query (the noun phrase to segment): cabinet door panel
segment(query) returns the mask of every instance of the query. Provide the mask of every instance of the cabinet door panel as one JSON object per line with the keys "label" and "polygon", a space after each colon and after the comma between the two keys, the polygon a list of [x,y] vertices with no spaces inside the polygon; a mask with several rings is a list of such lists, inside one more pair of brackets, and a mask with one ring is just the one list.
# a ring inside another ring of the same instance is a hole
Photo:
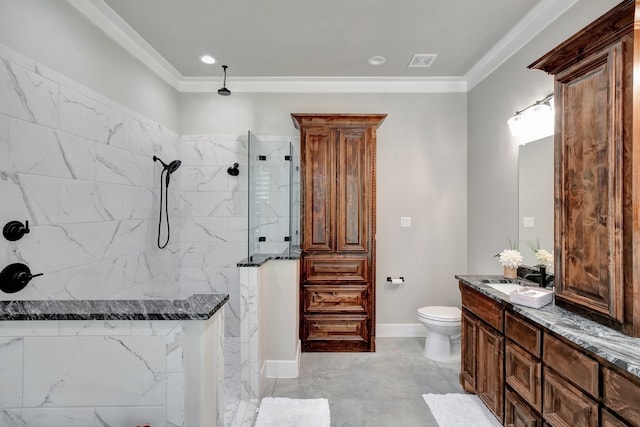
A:
{"label": "cabinet door panel", "polygon": [[556,98],[561,141],[556,146],[556,207],[556,252],[562,256],[556,256],[556,299],[576,305],[623,323],[623,199],[622,195],[623,139],[623,122],[619,116],[622,112],[623,44],[619,42],[556,75]]}
{"label": "cabinet door panel", "polygon": [[306,335],[305,339],[308,341],[321,340],[325,340],[364,341],[368,341],[368,331],[366,325],[366,316],[330,315],[305,315],[304,319]]}
{"label": "cabinet door panel", "polygon": [[625,377],[609,368],[603,369],[603,388],[604,402],[607,407],[634,425],[640,426],[640,381],[633,382]]}
{"label": "cabinet door panel", "polygon": [[511,391],[507,390],[505,394],[505,420],[504,425],[507,427],[542,427],[542,419],[537,415]]}
{"label": "cabinet door panel", "polygon": [[596,427],[598,424],[598,404],[590,398],[584,393],[561,378],[545,367],[544,372],[544,389],[543,416],[545,420],[555,427]]}
{"label": "cabinet door panel", "polygon": [[541,394],[541,363],[537,361],[530,355],[521,349],[516,345],[511,343],[507,343],[505,351],[505,371],[506,383],[510,385],[525,401],[539,411],[542,409]]}
{"label": "cabinet door panel", "polygon": [[360,252],[367,252],[369,245],[369,217],[370,195],[372,188],[369,157],[367,147],[367,128],[359,129],[343,129],[339,135],[339,145],[337,165],[338,170],[337,209],[337,251]]}
{"label": "cabinet door panel", "polygon": [[477,348],[477,320],[468,313],[466,309],[462,310],[462,317],[461,356],[461,372],[460,376],[461,384],[465,391],[472,393],[476,393],[476,370]]}
{"label": "cabinet door panel", "polygon": [[505,336],[516,343],[525,350],[537,358],[539,358],[541,353],[542,339],[542,330],[527,321],[507,312],[505,315]]}
{"label": "cabinet door panel", "polygon": [[502,423],[503,417],[503,398],[504,394],[503,367],[503,346],[504,338],[491,330],[480,322],[478,325],[478,344],[477,379],[476,386],[478,395]]}
{"label": "cabinet door panel", "polygon": [[[601,427],[629,427],[630,425],[625,423],[617,418],[608,411],[604,409],[602,411],[602,416]],[[639,424],[635,424],[636,426]]]}
{"label": "cabinet door panel", "polygon": [[302,249],[306,251],[318,251],[323,252],[332,251],[334,247],[334,225],[333,208],[335,201],[334,169],[335,145],[333,141],[334,135],[331,130],[323,128],[311,128],[305,130],[301,143],[303,155],[301,159],[303,163],[302,168],[304,174],[302,178],[304,185],[303,191],[305,195]]}

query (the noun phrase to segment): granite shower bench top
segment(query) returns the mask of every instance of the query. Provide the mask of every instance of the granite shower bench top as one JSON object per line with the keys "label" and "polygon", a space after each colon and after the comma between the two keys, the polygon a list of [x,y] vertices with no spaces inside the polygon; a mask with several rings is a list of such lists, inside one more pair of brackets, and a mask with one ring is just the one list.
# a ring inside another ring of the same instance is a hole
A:
{"label": "granite shower bench top", "polygon": [[[528,307],[511,303],[509,296],[482,283],[482,279],[504,279],[504,276],[478,275],[455,275],[456,278],[485,295],[512,308],[514,312],[554,332],[579,346],[636,376],[640,377],[640,339],[629,336],[559,307],[552,303],[538,309]],[[535,282],[521,281],[536,287]]]}
{"label": "granite shower bench top", "polygon": [[220,310],[229,299],[229,294],[196,294],[183,298],[157,299],[133,299],[79,300],[38,300],[0,301],[0,321],[47,320],[207,320]]}

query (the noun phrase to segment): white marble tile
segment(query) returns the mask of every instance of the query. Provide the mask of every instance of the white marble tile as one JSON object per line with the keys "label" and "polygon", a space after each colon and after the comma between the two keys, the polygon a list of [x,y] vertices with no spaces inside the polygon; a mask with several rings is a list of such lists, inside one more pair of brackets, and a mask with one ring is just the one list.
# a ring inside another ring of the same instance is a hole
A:
{"label": "white marble tile", "polygon": [[[183,293],[229,293],[231,288],[228,275],[229,270],[226,268],[197,268],[181,267],[180,272],[180,282]],[[236,288],[236,293],[240,290]]]}
{"label": "white marble tile", "polygon": [[113,295],[132,285],[124,280],[124,260],[117,258],[108,260],[84,265],[78,267],[60,271],[60,286],[67,299],[97,299],[108,298]]}
{"label": "white marble tile", "polygon": [[55,128],[59,122],[59,85],[36,74],[18,65],[13,64],[3,58],[0,62],[0,100],[0,112],[9,116]]}
{"label": "white marble tile", "polygon": [[230,182],[230,177],[226,172],[227,167],[216,167],[204,166],[196,167],[190,166],[180,167],[180,183],[179,190],[184,191],[225,191],[229,190]]}
{"label": "white marble tile", "polygon": [[[151,156],[162,153],[162,134],[159,125],[148,120],[144,120],[140,116],[128,115],[125,120],[126,128],[123,147],[125,147],[129,150],[147,156]],[[162,159],[166,161],[171,160]]]}
{"label": "white marble tile", "polygon": [[103,207],[97,191],[97,187],[95,182],[90,181],[68,180],[64,179],[60,181],[60,223],[65,224],[71,223],[94,222],[98,222],[111,219],[109,214]]}
{"label": "white marble tile", "polygon": [[204,266],[217,268],[234,266],[241,260],[247,258],[247,246],[246,242],[228,242],[223,245],[217,245],[211,248],[211,251],[204,254]]}
{"label": "white marble tile", "polygon": [[72,178],[73,174],[73,167],[67,158],[67,154],[53,129],[21,120],[11,119],[10,127],[11,168],[19,172],[56,177]]}
{"label": "white marble tile", "polygon": [[90,140],[83,138],[61,131],[56,131],[56,135],[62,150],[65,162],[68,168],[72,178],[82,180],[95,180],[96,172],[96,143]]}
{"label": "white marble tile", "polygon": [[185,371],[184,360],[184,356],[183,352],[184,348],[184,337],[183,324],[182,322],[171,330],[166,336],[167,372],[170,373],[181,373]]}
{"label": "white marble tile", "polygon": [[[226,217],[235,216],[239,214],[235,211],[235,206],[233,202],[233,193],[228,191],[217,191],[215,192],[200,192],[203,196],[203,216],[216,217]],[[245,228],[246,226],[246,218],[245,220]]]}
{"label": "white marble tile", "polygon": [[0,115],[0,170],[6,172],[10,170],[10,155],[9,132],[9,120],[8,116]]}
{"label": "white marble tile", "polygon": [[18,407],[22,406],[22,385],[23,363],[23,338],[0,338],[0,359],[3,363],[0,363],[0,408],[5,408]]}
{"label": "white marble tile", "polygon": [[[179,156],[182,161],[184,166],[204,166],[203,142],[196,140],[187,140],[185,141],[178,141],[178,148]],[[212,165],[212,163],[207,163],[208,167]]]}
{"label": "white marble tile", "polygon": [[108,106],[94,100],[77,92],[61,87],[60,90],[60,128],[66,132],[92,140],[104,144],[121,145],[123,137],[123,114]]}
{"label": "white marble tile", "polygon": [[18,65],[27,70],[35,72],[36,68],[34,59],[28,57],[23,54],[16,51],[3,44],[0,44],[0,58],[3,58],[9,61],[10,63]]}
{"label": "white marble tile", "polygon": [[150,186],[152,179],[151,175],[152,165],[143,158],[120,148],[107,145],[97,145],[96,150],[96,181],[134,186],[141,186],[146,187]]}
{"label": "white marble tile", "polygon": [[165,366],[165,337],[138,337],[85,337],[25,338],[24,349],[24,405],[31,407],[80,406],[160,406],[165,404],[166,397]]}
{"label": "white marble tile", "polygon": [[44,78],[77,92],[79,88],[79,84],[75,81],[64,75],[56,71],[41,63],[35,62],[33,71]]}
{"label": "white marble tile", "polygon": [[[228,224],[229,232],[228,237],[230,242],[247,242],[248,236],[248,222],[246,217],[235,217],[228,219]],[[264,230],[260,227],[260,234],[264,236]]]}
{"label": "white marble tile", "polygon": [[154,212],[155,203],[151,189],[117,184],[97,183],[97,196],[103,211],[108,219],[113,220],[138,219],[146,219],[151,217]]}
{"label": "white marble tile", "polygon": [[4,427],[94,427],[94,419],[93,408],[24,408],[22,409],[9,409],[4,411],[0,411],[0,424]]}
{"label": "white marble tile", "polygon": [[166,399],[167,403],[166,412],[168,425],[173,426],[184,426],[184,419],[185,401],[184,403],[185,394],[184,373],[169,373],[167,376],[167,394]]}
{"label": "white marble tile", "polygon": [[143,220],[125,220],[121,221],[102,222],[96,225],[96,234],[95,239],[97,246],[97,252],[99,259],[107,259],[125,255],[129,253],[143,251],[147,232],[149,231],[147,221]]}
{"label": "white marble tile", "polygon": [[200,217],[198,218],[182,218],[181,236],[181,240],[185,242],[209,242],[213,243],[228,242],[228,233],[227,218],[210,218]]}
{"label": "white marble tile", "polygon": [[165,407],[124,407],[107,407],[95,408],[95,427],[133,427],[148,424],[153,427],[166,427],[166,411]]}
{"label": "white marble tile", "polygon": [[179,191],[176,195],[178,210],[177,216],[184,217],[200,217],[207,216],[204,212],[204,195],[200,192],[187,192]]}
{"label": "white marble tile", "polygon": [[59,322],[60,336],[106,336],[110,335],[123,336],[131,335],[131,321],[125,320],[98,320],[76,321],[68,320]]}
{"label": "white marble tile", "polygon": [[182,322],[180,321],[173,321],[159,320],[155,321],[136,321],[132,322],[132,335],[157,336],[166,336]]}
{"label": "white marble tile", "polygon": [[0,337],[19,337],[42,336],[55,336],[59,335],[59,326],[58,321],[12,321],[10,322],[0,322]]}
{"label": "white marble tile", "polygon": [[46,273],[79,266],[90,263],[95,261],[95,225],[91,223],[86,224],[48,225],[31,227],[31,232],[28,238],[20,240],[20,244],[14,252],[17,256],[31,266],[33,271]]}
{"label": "white marble tile", "polygon": [[242,166],[246,165],[247,153],[247,148],[246,143],[238,140],[229,139],[231,140],[221,140],[207,141],[203,143],[203,151],[205,164],[213,164],[223,166],[230,166],[237,162]]}
{"label": "white marble tile", "polygon": [[31,225],[39,225],[56,224],[60,222],[60,201],[59,192],[60,180],[56,178],[52,178],[44,176],[22,174],[18,174],[18,179],[22,186],[22,199],[16,202],[24,203],[25,209],[29,211],[31,216],[29,219]]}

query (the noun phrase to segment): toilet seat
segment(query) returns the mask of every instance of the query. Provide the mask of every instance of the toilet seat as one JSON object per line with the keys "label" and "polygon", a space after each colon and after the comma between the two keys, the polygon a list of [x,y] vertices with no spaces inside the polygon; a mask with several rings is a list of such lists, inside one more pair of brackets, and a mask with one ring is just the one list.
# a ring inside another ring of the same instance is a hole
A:
{"label": "toilet seat", "polygon": [[418,309],[418,315],[423,318],[443,322],[461,322],[461,311],[458,307],[442,306],[426,306]]}

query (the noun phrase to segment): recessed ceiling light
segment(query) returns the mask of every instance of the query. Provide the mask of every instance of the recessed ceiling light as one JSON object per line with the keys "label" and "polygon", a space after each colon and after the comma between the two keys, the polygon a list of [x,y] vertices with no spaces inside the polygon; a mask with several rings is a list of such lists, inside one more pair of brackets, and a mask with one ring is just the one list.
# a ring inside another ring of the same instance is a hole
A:
{"label": "recessed ceiling light", "polygon": [[216,63],[216,59],[212,56],[207,54],[200,56],[200,61],[204,63],[204,64],[211,65]]}
{"label": "recessed ceiling light", "polygon": [[380,65],[386,62],[386,58],[382,56],[373,56],[368,59],[368,63],[371,65]]}

